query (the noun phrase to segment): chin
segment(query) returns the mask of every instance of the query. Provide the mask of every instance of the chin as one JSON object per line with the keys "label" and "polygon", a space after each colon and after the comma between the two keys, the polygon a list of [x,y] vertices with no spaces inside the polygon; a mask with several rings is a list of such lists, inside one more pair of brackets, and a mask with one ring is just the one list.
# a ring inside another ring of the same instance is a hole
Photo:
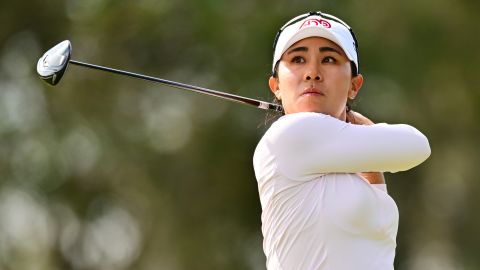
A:
{"label": "chin", "polygon": [[310,112],[319,113],[323,114],[328,115],[334,118],[341,119],[341,116],[331,112],[327,110],[316,107],[302,107],[304,108],[299,108],[299,109],[294,111],[293,113],[306,112]]}
{"label": "chin", "polygon": [[306,104],[302,106],[299,106],[298,108],[298,112],[314,112],[318,113],[329,114],[325,108],[323,108],[317,104]]}
{"label": "chin", "polygon": [[297,112],[315,112],[320,113],[327,114],[327,111],[323,103],[324,102],[318,102],[318,100],[312,99],[305,99],[300,102],[296,104],[295,108]]}

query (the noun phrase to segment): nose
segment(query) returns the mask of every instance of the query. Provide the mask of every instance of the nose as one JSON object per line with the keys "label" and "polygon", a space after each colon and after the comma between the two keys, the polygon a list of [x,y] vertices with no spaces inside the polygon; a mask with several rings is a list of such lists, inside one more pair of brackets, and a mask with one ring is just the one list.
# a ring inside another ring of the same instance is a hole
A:
{"label": "nose", "polygon": [[[308,81],[313,79],[312,78],[310,75],[309,75],[307,75],[305,79]],[[320,81],[318,80],[320,80],[320,76],[318,75],[317,74],[314,78],[314,80]]]}
{"label": "nose", "polygon": [[307,69],[305,73],[305,77],[304,77],[306,81],[314,80],[319,81],[321,80],[321,75],[316,64],[317,63],[311,63]]}

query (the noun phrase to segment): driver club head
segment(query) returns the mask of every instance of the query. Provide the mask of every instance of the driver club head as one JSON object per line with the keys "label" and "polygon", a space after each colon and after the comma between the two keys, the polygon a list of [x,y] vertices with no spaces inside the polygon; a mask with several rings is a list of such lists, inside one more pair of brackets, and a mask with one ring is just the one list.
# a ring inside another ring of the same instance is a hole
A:
{"label": "driver club head", "polygon": [[49,50],[38,60],[37,67],[37,72],[40,78],[47,83],[51,85],[55,85],[58,84],[67,68],[70,58],[72,48],[69,40],[65,40],[55,46]]}

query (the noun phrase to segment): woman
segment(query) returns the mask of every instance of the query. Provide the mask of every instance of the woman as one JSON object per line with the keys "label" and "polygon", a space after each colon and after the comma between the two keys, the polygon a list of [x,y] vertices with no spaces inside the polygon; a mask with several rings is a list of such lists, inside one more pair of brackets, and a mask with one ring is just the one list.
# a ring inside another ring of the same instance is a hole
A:
{"label": "woman", "polygon": [[269,270],[285,269],[382,270],[393,269],[398,221],[398,208],[387,192],[382,172],[394,172],[407,170],[418,165],[428,158],[430,150],[427,138],[413,127],[406,125],[373,124],[369,119],[348,109],[347,101],[356,97],[363,83],[363,77],[359,72],[357,42],[351,29],[339,19],[327,14],[313,12],[296,17],[280,29],[274,45],[273,74],[269,80],[270,89],[283,106],[285,114],[271,126],[259,143],[254,153],[254,166],[262,207],[262,230],[264,237],[264,249]]}

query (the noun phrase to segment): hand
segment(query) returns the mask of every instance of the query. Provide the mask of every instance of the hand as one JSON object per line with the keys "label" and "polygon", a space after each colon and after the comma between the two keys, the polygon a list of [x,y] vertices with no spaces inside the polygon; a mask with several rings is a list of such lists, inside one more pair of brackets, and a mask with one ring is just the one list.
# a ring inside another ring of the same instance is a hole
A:
{"label": "hand", "polygon": [[367,179],[370,184],[385,184],[385,179],[383,173],[379,172],[364,172],[359,174],[366,179]]}
{"label": "hand", "polygon": [[371,120],[359,113],[354,111],[348,111],[346,117],[346,121],[353,124],[362,125],[372,125],[374,124]]}

